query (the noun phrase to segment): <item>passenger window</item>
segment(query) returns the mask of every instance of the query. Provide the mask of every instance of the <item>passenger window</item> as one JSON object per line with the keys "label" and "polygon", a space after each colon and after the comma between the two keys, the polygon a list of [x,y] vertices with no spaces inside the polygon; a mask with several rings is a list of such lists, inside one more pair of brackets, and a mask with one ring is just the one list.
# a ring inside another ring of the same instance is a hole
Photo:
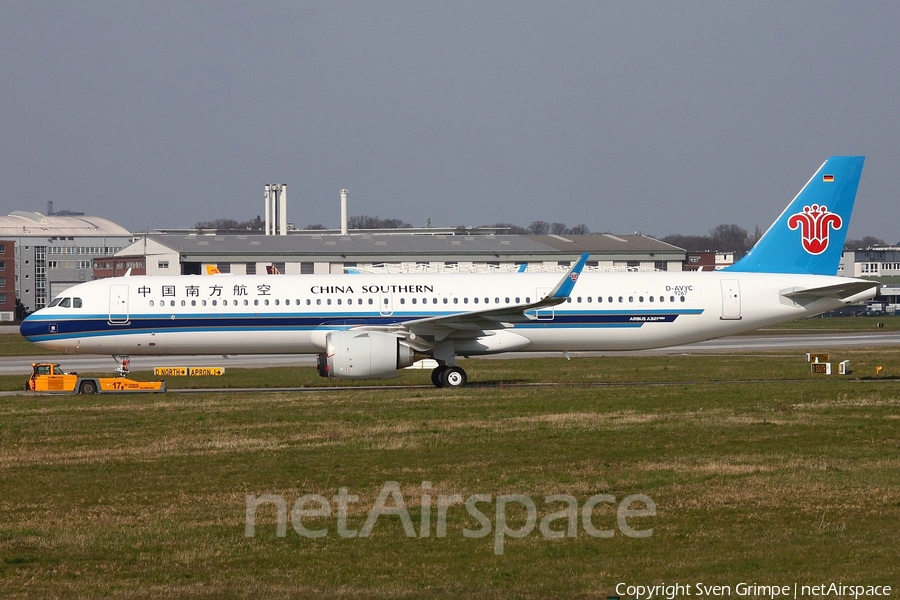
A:
{"label": "passenger window", "polygon": [[154,304],[154,300],[150,300],[149,302],[149,306],[152,307],[154,307],[155,303]]}

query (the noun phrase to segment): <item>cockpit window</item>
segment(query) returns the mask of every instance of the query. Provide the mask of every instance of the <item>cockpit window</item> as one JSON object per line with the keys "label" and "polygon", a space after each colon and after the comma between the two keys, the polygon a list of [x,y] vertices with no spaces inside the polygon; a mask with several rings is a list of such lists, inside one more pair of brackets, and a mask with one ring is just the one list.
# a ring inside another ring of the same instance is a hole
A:
{"label": "cockpit window", "polygon": [[65,308],[69,308],[71,305],[71,298],[66,297],[68,298],[63,298],[61,302],[60,301],[59,306]]}
{"label": "cockpit window", "polygon": [[73,308],[82,308],[83,304],[81,298],[75,297],[73,299]]}
{"label": "cockpit window", "polygon": [[56,299],[52,300],[48,307],[54,307],[60,304],[60,302],[64,299],[60,298],[54,298]]}

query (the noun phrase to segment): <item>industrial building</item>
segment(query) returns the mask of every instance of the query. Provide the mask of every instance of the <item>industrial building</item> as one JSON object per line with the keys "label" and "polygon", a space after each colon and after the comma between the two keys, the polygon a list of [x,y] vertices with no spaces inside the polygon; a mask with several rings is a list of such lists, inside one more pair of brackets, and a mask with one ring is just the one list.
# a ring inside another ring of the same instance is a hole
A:
{"label": "industrial building", "polygon": [[132,243],[133,238],[130,232],[110,221],[98,217],[59,215],[48,216],[35,212],[16,211],[7,216],[0,216],[0,235],[6,252],[0,260],[3,264],[0,280],[5,279],[6,290],[11,282],[14,290],[13,307],[17,296],[27,312],[43,308],[52,297],[71,286],[93,278],[92,262],[95,257],[111,256]]}
{"label": "industrial building", "polygon": [[133,274],[164,275],[207,273],[207,267],[216,267],[220,273],[263,274],[270,270],[286,274],[330,274],[352,271],[379,272],[474,272],[511,271],[526,265],[529,270],[555,270],[568,267],[577,257],[586,252],[592,256],[587,270],[654,270],[681,271],[685,256],[684,250],[646,236],[601,234],[580,236],[476,235],[458,235],[443,233],[427,235],[405,230],[376,232],[355,232],[351,235],[336,233],[296,232],[290,235],[241,234],[237,235],[200,234],[154,235],[143,236],[111,259],[98,259],[95,263],[96,277],[120,275],[130,268]]}
{"label": "industrial building", "polygon": [[849,277],[860,277],[867,278],[900,277],[900,247],[893,246],[853,250],[847,250],[843,252],[838,274]]}

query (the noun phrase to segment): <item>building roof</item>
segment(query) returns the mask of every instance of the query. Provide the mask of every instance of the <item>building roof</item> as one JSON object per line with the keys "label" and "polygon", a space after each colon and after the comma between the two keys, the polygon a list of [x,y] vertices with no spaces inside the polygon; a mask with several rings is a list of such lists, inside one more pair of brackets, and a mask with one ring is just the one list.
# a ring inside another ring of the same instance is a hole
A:
{"label": "building roof", "polygon": [[0,237],[45,236],[64,236],[68,237],[83,236],[131,236],[130,232],[124,228],[106,219],[90,216],[46,216],[37,212],[16,211],[6,216],[0,216]]}
{"label": "building roof", "polygon": [[[264,255],[270,258],[303,256],[340,261],[376,256],[381,260],[410,260],[451,256],[469,260],[500,260],[524,257],[535,259],[570,255],[574,258],[585,252],[615,257],[621,260],[646,260],[647,254],[654,254],[661,260],[683,260],[684,250],[652,238],[640,235],[626,235],[618,236],[607,234],[571,236],[481,235],[401,235],[337,234],[274,236],[251,235],[149,235],[150,239],[181,254],[183,260],[214,260],[219,257]],[[135,252],[136,244],[119,253],[123,255]]]}

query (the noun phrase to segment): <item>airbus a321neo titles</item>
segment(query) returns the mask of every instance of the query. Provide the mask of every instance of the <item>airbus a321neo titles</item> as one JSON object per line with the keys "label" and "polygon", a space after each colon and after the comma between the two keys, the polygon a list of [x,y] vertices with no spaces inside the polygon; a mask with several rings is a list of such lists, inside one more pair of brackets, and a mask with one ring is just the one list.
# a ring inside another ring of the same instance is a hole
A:
{"label": "airbus a321neo titles", "polygon": [[516,352],[565,352],[651,349],[727,336],[814,315],[874,297],[874,282],[836,276],[864,162],[861,156],[829,157],[747,255],[726,269],[709,272],[582,272],[589,257],[583,254],[564,275],[551,273],[283,275],[277,276],[128,276],[87,282],[65,290],[47,306],[25,319],[19,330],[26,339],[47,348],[75,353],[137,355],[317,354],[320,375],[341,379],[389,378],[421,358],[433,358],[438,364],[431,376],[437,387],[465,386],[468,376],[457,364],[457,357]]}

